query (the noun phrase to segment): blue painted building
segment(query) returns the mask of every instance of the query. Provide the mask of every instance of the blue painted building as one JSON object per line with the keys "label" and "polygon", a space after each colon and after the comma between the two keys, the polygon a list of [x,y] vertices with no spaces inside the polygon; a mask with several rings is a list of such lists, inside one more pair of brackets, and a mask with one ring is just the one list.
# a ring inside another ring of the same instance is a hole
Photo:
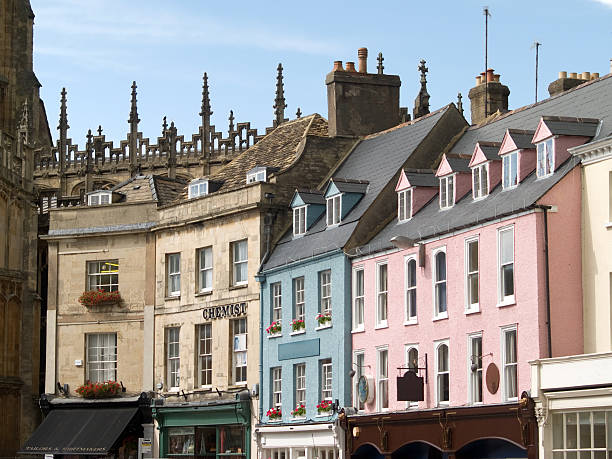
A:
{"label": "blue painted building", "polygon": [[352,391],[354,366],[351,362],[352,299],[351,294],[352,273],[350,261],[342,249],[349,241],[366,239],[373,229],[396,215],[397,203],[394,188],[401,169],[407,167],[430,167],[440,152],[437,146],[446,144],[466,123],[452,104],[429,115],[384,132],[365,137],[316,190],[296,190],[291,203],[293,223],[266,259],[257,277],[261,287],[261,361],[260,422],[256,430],[260,459],[332,459],[344,457],[345,435],[337,418],[341,411],[353,406]]}

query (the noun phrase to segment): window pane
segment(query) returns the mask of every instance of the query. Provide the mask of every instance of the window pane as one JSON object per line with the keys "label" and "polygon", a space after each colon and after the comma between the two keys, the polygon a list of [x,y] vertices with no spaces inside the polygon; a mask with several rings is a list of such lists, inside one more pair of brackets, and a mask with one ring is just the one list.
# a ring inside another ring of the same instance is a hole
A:
{"label": "window pane", "polygon": [[502,286],[503,288],[502,293],[504,297],[508,296],[512,296],[514,294],[513,271],[513,263],[502,267]]}
{"label": "window pane", "polygon": [[469,260],[468,263],[468,269],[471,273],[478,270],[478,241],[469,242],[468,247]]}
{"label": "window pane", "polygon": [[553,432],[553,449],[563,449],[563,415],[554,413],[552,418]]}
{"label": "window pane", "polygon": [[[605,412],[593,412],[593,446],[596,448],[605,448],[606,446],[605,418]],[[609,440],[611,444],[610,446],[612,447],[612,437]]]}
{"label": "window pane", "polygon": [[483,165],[481,171],[481,183],[482,195],[487,195],[488,193],[488,178],[487,165]]}
{"label": "window pane", "polygon": [[443,344],[438,347],[438,370],[439,372],[448,371],[448,347]]}
{"label": "window pane", "polygon": [[579,438],[580,442],[579,446],[581,449],[590,448],[591,446],[591,412],[580,412],[579,415]]}
{"label": "window pane", "polygon": [[513,261],[513,231],[511,230],[500,231],[501,258],[502,265],[503,264],[509,263]]}
{"label": "window pane", "polygon": [[436,281],[441,281],[446,280],[446,256],[445,252],[438,252],[436,255]]}
{"label": "window pane", "polygon": [[577,449],[577,419],[576,413],[565,413],[566,435],[566,441],[565,447],[568,449]]}
{"label": "window pane", "polygon": [[446,301],[446,284],[445,282],[436,285],[436,298],[437,312],[441,313],[446,312],[447,308]]}
{"label": "window pane", "polygon": [[453,204],[454,202],[454,178],[455,177],[452,176],[448,177],[448,198],[447,196],[449,206]]}
{"label": "window pane", "polygon": [[510,183],[512,187],[518,183],[517,176],[517,163],[518,153],[514,153],[510,155],[511,168],[510,177],[511,182]]}

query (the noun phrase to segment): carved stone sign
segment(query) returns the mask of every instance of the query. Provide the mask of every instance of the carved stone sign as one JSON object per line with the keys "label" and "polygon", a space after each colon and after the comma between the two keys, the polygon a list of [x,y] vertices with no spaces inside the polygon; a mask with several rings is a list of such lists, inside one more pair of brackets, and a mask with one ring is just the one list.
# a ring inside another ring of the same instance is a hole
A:
{"label": "carved stone sign", "polygon": [[397,377],[397,399],[400,401],[424,401],[424,383],[422,377],[417,376],[416,372],[409,370],[403,376]]}
{"label": "carved stone sign", "polygon": [[203,311],[203,317],[205,320],[214,319],[221,319],[227,317],[236,317],[241,316],[246,314],[247,308],[247,303],[245,302],[238,303],[225,305],[205,308]]}

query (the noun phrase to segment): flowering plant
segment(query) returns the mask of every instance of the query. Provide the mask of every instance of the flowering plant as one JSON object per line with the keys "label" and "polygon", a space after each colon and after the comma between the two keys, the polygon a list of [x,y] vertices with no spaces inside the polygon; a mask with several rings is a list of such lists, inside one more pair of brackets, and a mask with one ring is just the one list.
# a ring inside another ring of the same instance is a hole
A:
{"label": "flowering plant", "polygon": [[331,408],[332,402],[329,400],[323,400],[323,401],[316,405],[318,413],[326,412],[330,412],[332,407]]}
{"label": "flowering plant", "polygon": [[122,390],[121,385],[115,381],[110,380],[105,382],[91,383],[90,381],[80,386],[75,391],[80,395],[85,398],[106,398],[115,396],[119,394]]}
{"label": "flowering plant", "polygon": [[270,325],[266,330],[267,333],[272,335],[280,333],[282,328],[280,321],[275,321],[270,324]]}
{"label": "flowering plant", "polygon": [[118,291],[111,292],[107,292],[103,290],[99,289],[97,290],[85,291],[79,298],[79,302],[86,307],[93,307],[98,306],[104,303],[117,303],[121,301],[121,297]]}
{"label": "flowering plant", "polygon": [[300,417],[305,416],[306,412],[305,405],[301,404],[297,404],[295,409],[291,411],[291,415],[295,417]]}
{"label": "flowering plant", "polygon": [[332,318],[331,317],[331,312],[323,312],[325,313],[321,313],[316,316],[316,320],[317,320],[320,326],[324,325],[328,322],[331,322]]}
{"label": "flowering plant", "polygon": [[282,416],[282,412],[280,408],[271,408],[267,411],[266,415],[272,420],[275,419],[280,419]]}
{"label": "flowering plant", "polygon": [[294,331],[298,331],[301,329],[305,329],[305,324],[303,319],[294,319],[291,324],[293,332]]}

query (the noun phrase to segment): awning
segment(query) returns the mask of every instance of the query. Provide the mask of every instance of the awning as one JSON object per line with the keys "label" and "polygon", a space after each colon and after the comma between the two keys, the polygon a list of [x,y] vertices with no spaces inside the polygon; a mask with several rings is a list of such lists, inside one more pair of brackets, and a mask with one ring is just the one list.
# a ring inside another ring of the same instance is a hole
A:
{"label": "awning", "polygon": [[90,455],[107,455],[115,443],[130,422],[138,412],[138,408],[96,408],[84,409],[57,409],[51,411],[21,449],[18,453],[25,454],[67,454]]}

